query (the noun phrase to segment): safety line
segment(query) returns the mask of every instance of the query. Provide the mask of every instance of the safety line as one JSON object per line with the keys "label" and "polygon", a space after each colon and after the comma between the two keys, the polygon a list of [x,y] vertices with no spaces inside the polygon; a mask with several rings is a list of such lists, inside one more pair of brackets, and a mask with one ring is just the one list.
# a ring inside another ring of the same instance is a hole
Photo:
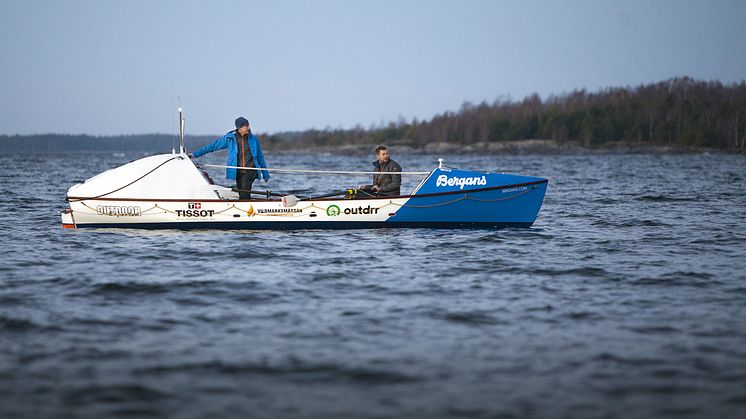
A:
{"label": "safety line", "polygon": [[254,167],[232,166],[205,164],[200,164],[200,166],[216,168],[232,168],[245,170],[266,171],[282,173],[300,173],[323,174],[335,174],[344,175],[348,174],[359,175],[379,175],[383,174],[398,175],[426,175],[431,173],[430,171],[424,172],[379,172],[371,171],[373,172],[363,171],[333,171],[317,170],[295,169],[273,168],[258,168]]}

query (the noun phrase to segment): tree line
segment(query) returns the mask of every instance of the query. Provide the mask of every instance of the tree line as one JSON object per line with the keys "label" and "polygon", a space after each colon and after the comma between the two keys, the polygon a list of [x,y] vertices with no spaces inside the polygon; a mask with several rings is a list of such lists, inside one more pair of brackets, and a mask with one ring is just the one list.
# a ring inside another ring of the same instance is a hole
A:
{"label": "tree line", "polygon": [[588,148],[601,148],[620,143],[651,146],[706,147],[732,152],[744,152],[746,143],[746,81],[725,85],[717,81],[699,81],[686,77],[635,87],[614,87],[591,93],[584,89],[543,99],[536,93],[519,101],[499,99],[490,104],[483,102],[477,105],[466,102],[457,112],[444,112],[427,121],[398,122],[372,129],[355,128],[346,130],[310,130],[299,133],[276,134],[267,138],[275,144],[282,144],[286,147],[389,144],[401,144],[419,148],[432,142],[462,145],[474,145],[530,139],[552,140],[560,144],[574,142]]}

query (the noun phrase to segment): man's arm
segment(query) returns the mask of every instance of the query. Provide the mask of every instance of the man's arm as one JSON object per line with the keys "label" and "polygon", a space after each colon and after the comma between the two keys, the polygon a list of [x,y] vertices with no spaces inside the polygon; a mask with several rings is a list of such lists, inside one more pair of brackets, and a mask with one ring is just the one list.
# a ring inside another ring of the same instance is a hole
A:
{"label": "man's arm", "polygon": [[228,147],[228,143],[227,134],[222,137],[217,139],[211,143],[204,146],[193,153],[193,157],[199,157],[205,154],[219,150],[224,149]]}

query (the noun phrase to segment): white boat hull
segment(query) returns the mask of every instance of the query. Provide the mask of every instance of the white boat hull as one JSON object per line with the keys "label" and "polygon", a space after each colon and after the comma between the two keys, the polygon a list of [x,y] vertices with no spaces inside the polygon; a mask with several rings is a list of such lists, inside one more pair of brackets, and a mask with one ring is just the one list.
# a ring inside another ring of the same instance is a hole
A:
{"label": "white boat hull", "polygon": [[289,229],[302,228],[309,225],[338,224],[340,228],[347,228],[349,223],[382,223],[396,216],[396,211],[406,204],[407,198],[388,199],[301,201],[292,207],[284,207],[281,201],[256,201],[198,200],[182,201],[178,200],[160,201],[114,200],[71,200],[69,209],[62,213],[62,222],[64,227],[175,228],[182,229],[217,228],[248,229],[284,225]]}

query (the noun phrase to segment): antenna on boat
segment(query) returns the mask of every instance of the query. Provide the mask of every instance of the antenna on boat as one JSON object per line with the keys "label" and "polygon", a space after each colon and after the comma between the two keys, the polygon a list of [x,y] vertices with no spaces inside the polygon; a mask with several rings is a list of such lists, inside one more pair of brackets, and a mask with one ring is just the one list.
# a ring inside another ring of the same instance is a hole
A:
{"label": "antenna on boat", "polygon": [[182,109],[180,106],[178,109],[179,114],[179,118],[180,142],[180,154],[184,154],[185,152],[184,141],[184,133],[185,121],[183,117]]}
{"label": "antenna on boat", "polygon": [[443,163],[444,159],[442,158],[438,158],[438,168],[441,169],[443,168]]}

